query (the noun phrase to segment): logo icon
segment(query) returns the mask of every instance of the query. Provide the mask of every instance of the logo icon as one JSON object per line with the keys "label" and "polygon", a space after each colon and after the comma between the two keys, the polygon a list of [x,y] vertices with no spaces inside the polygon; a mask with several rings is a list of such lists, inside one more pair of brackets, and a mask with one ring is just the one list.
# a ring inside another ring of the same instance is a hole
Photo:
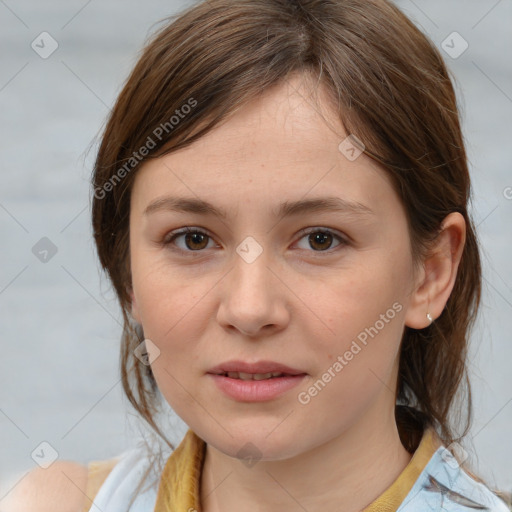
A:
{"label": "logo icon", "polygon": [[56,245],[47,237],[42,237],[32,248],[32,252],[42,263],[46,263],[55,256],[58,250]]}
{"label": "logo icon", "polygon": [[32,41],[31,46],[34,51],[43,59],[47,59],[56,51],[58,47],[58,42],[47,32],[45,31],[41,33]]}
{"label": "logo icon", "polygon": [[263,251],[262,247],[252,236],[248,236],[237,246],[236,251],[242,258],[247,263],[251,263],[255,261]]}
{"label": "logo icon", "polygon": [[362,154],[365,149],[365,145],[354,135],[352,134],[347,137],[339,144],[338,148],[341,153],[350,161],[354,161]]}
{"label": "logo icon", "polygon": [[261,459],[262,455],[261,451],[252,443],[248,441],[237,453],[237,458],[241,459],[241,460],[247,467],[251,468]]}
{"label": "logo icon", "polygon": [[441,44],[442,49],[453,59],[457,59],[468,49],[469,45],[468,43],[458,32],[454,31],[443,40]]}
{"label": "logo icon", "polygon": [[150,339],[146,339],[138,345],[134,351],[134,355],[145,365],[148,366],[152,364],[160,355],[160,350]]}
{"label": "logo icon", "polygon": [[31,454],[31,457],[41,468],[46,469],[52,465],[58,457],[58,453],[47,441],[43,441],[35,448]]}

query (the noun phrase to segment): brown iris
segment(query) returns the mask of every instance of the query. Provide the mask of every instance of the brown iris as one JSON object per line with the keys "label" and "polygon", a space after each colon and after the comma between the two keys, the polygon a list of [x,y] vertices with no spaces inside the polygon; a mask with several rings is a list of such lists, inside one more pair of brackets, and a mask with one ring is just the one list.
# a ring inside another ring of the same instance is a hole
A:
{"label": "brown iris", "polygon": [[326,241],[330,241],[327,247],[325,246],[318,248],[321,250],[325,250],[329,248],[332,243],[333,234],[326,233],[320,232],[316,232],[310,234],[308,238],[309,242],[313,248],[317,248],[314,244],[319,244],[321,245],[326,243]]}
{"label": "brown iris", "polygon": [[[185,242],[188,248],[192,250],[197,250],[204,249],[208,242],[208,235],[196,232],[195,232],[185,234]],[[190,242],[197,245],[193,247],[188,243]]]}

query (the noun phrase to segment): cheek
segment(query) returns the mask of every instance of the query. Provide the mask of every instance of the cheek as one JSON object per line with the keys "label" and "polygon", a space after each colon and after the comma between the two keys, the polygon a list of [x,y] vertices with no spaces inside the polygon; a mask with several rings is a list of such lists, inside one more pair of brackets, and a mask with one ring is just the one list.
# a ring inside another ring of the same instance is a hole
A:
{"label": "cheek", "polygon": [[328,335],[324,337],[327,346],[333,346],[332,340],[341,349],[362,333],[360,339],[364,342],[364,333],[377,324],[377,329],[387,338],[396,339],[392,334],[400,333],[402,312],[405,308],[406,288],[403,275],[407,272],[407,263],[404,258],[391,257],[375,251],[369,257],[361,258],[359,263],[341,271],[338,275],[334,275],[319,287],[316,282],[308,301],[319,312],[319,316],[329,328]]}
{"label": "cheek", "polygon": [[165,260],[165,255],[161,253],[159,249],[155,250],[146,248],[135,236],[131,240],[131,268],[133,288],[139,312],[145,333],[149,337],[150,331],[159,330],[166,324],[171,327],[174,319],[183,310],[190,309],[189,303],[193,301],[194,293],[191,293],[191,284],[186,282],[180,275],[179,270],[170,266]]}
{"label": "cheek", "polygon": [[155,264],[150,271],[138,272],[135,267],[133,277],[144,336],[152,341],[159,349],[159,355],[151,364],[153,375],[161,392],[171,407],[185,422],[194,420],[192,412],[196,410],[197,404],[191,392],[195,379],[199,377],[202,363],[198,349],[203,329],[200,318],[206,318],[205,301],[201,299],[211,287],[201,279],[187,280],[163,265]]}
{"label": "cheek", "polygon": [[190,320],[190,316],[197,315],[201,301],[208,289],[208,283],[203,280],[186,280],[175,273],[163,268],[156,268],[144,274],[140,279],[134,278],[134,287],[136,291],[137,301],[145,334],[148,338],[153,336],[162,342],[176,331],[180,331]]}
{"label": "cheek", "polygon": [[[207,328],[211,324],[212,312],[208,294],[214,293],[213,289],[220,277],[200,270],[192,272],[174,267],[162,259],[149,255],[143,258],[136,255],[132,263],[133,284],[136,295],[138,309],[145,336],[157,346],[160,352],[159,356],[152,365],[153,372],[160,388],[166,396],[180,396],[180,383],[190,382],[196,376],[191,373],[195,371],[199,374],[203,366],[201,344],[208,335]],[[188,401],[188,395],[183,395],[180,400]]]}
{"label": "cheek", "polygon": [[331,325],[336,335],[330,333],[322,337],[316,337],[311,347],[315,354],[317,371],[298,392],[297,398],[303,414],[314,419],[317,428],[325,430],[326,424],[335,430],[342,424],[346,427],[362,415],[378,397],[390,402],[394,400],[396,382],[395,371],[403,327],[404,308],[388,289],[384,289],[386,295],[377,293],[374,286],[363,287],[359,286],[356,291],[342,296],[338,302],[342,311]]}
{"label": "cheek", "polygon": [[[403,330],[406,298],[404,276],[408,271],[407,258],[398,254],[385,255],[376,252],[372,255],[367,254],[363,264],[351,266],[347,273],[342,272],[327,285],[323,287],[324,293],[316,293],[312,302],[321,317],[330,328],[321,336],[310,333],[314,339],[312,346],[318,358],[318,374],[309,382],[309,386],[317,382],[316,388],[321,388],[323,397],[319,402],[335,400],[348,411],[358,409],[380,389],[385,386],[393,390],[392,370],[397,359]],[[315,395],[315,389],[308,388],[311,392]],[[323,387],[325,381],[330,382]]]}

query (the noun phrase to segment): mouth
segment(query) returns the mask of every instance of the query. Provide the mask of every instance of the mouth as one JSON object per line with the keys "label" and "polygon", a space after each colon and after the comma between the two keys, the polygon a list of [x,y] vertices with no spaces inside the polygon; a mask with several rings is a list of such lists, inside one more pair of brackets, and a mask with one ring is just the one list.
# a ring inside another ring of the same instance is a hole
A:
{"label": "mouth", "polygon": [[288,366],[283,364],[272,361],[261,361],[254,363],[250,363],[238,360],[232,360],[220,364],[215,367],[210,369],[207,373],[226,376],[233,378],[247,380],[261,380],[285,376],[293,376],[306,374],[306,372]]}
{"label": "mouth", "polygon": [[293,375],[280,372],[258,373],[254,374],[250,373],[238,372],[225,372],[223,373],[215,373],[215,375],[218,375],[231,378],[232,379],[237,379],[247,381],[252,380],[256,380],[256,381],[276,378],[283,377],[289,377]]}
{"label": "mouth", "polygon": [[259,402],[268,401],[279,397],[299,384],[306,377],[307,373],[281,364],[269,361],[264,361],[257,363],[248,363],[241,361],[232,361],[221,364],[207,372],[220,391],[230,398],[240,402]]}

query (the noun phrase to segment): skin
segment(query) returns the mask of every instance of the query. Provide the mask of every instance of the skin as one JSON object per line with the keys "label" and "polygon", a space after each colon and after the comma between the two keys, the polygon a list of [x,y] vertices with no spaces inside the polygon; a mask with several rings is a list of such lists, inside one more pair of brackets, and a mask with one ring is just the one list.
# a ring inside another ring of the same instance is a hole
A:
{"label": "skin", "polygon": [[[436,248],[417,268],[413,263],[406,214],[385,172],[364,154],[350,162],[337,148],[347,135],[328,106],[325,91],[320,88],[313,99],[303,77],[297,75],[271,89],[189,147],[145,163],[136,176],[131,195],[130,230],[133,316],[160,352],[150,351],[153,371],[162,394],[177,414],[208,444],[201,487],[202,508],[207,512],[226,510],[268,511],[297,510],[338,510],[342,502],[344,512],[360,511],[390,486],[412,458],[400,442],[394,416],[399,349],[404,326],[420,329],[428,326],[427,311],[435,319],[441,314],[453,287],[465,237],[464,218],[456,212],[446,217]],[[247,361],[273,360],[308,373],[301,385],[270,401],[258,403],[238,402],[219,391],[206,373],[215,365],[235,358]],[[357,335],[377,322],[396,302],[403,307],[307,405],[298,402],[298,393],[308,390],[350,347]],[[365,204],[374,213],[359,216],[345,212],[306,212],[278,220],[272,212],[281,202],[335,196]],[[149,204],[166,195],[200,198],[226,210],[227,218],[168,210],[143,213]],[[247,236],[253,237],[264,251],[250,264],[235,251]],[[208,237],[188,240],[182,235],[168,246],[169,233],[188,226],[207,233]],[[236,454],[250,441],[261,456],[255,465],[247,465]],[[299,231],[305,227],[325,234],[328,239],[318,242]]]}
{"label": "skin", "polygon": [[80,512],[87,503],[90,507],[90,501],[86,497],[88,473],[86,467],[71,461],[62,461],[58,460],[46,469],[36,468],[20,479],[14,487],[0,502],[0,511],[5,512]]}

